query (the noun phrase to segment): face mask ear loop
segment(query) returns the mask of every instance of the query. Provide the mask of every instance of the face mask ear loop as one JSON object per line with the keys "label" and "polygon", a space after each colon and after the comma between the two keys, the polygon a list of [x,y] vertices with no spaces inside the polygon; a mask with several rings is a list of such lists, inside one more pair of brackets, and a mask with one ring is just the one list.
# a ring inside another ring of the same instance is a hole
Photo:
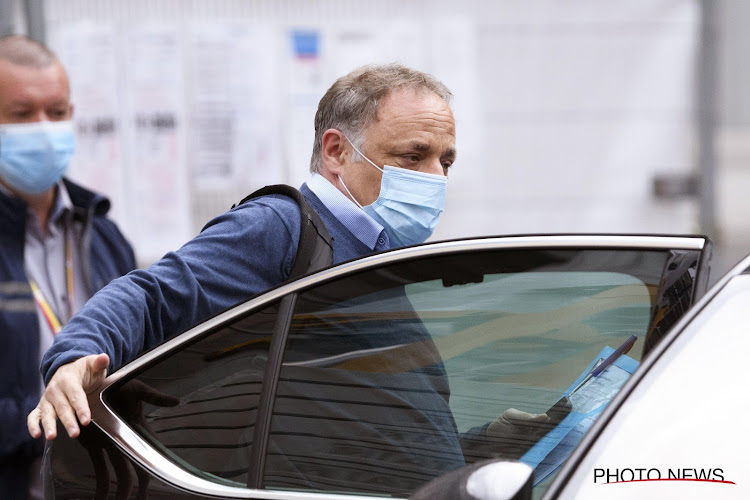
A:
{"label": "face mask ear loop", "polygon": [[384,173],[384,169],[383,169],[379,167],[367,157],[350,141],[346,135],[342,133],[346,139],[355,151],[364,158],[368,162],[382,173]]}
{"label": "face mask ear loop", "polygon": [[363,209],[362,205],[359,203],[349,190],[343,181],[343,180],[340,175],[338,177],[339,181],[349,195],[349,196],[360,209]]}

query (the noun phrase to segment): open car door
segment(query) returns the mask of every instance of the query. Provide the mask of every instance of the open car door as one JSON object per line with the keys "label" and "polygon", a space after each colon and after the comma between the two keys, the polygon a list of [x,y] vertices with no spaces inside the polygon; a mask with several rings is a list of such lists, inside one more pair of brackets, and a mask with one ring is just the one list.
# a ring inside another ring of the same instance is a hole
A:
{"label": "open car door", "polygon": [[77,441],[68,439],[62,429],[48,454],[47,473],[52,494],[89,497],[116,490],[122,495],[147,494],[154,498],[218,497],[235,498],[320,498],[407,497],[430,480],[466,465],[497,457],[519,460],[534,468],[535,495],[540,494],[601,412],[643,360],[706,289],[710,242],[702,237],[583,235],[478,238],[433,243],[386,252],[338,265],[275,288],[218,315],[146,353],[109,376],[101,390],[90,396],[94,422]]}

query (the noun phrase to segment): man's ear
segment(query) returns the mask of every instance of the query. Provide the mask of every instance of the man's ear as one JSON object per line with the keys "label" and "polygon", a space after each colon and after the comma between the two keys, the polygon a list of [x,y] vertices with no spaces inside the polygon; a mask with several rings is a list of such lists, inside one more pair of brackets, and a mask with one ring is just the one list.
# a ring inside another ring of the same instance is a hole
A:
{"label": "man's ear", "polygon": [[348,155],[350,154],[348,142],[341,131],[334,129],[329,129],[324,132],[322,137],[321,158],[321,162],[322,170],[337,176],[341,173],[344,165],[346,164]]}

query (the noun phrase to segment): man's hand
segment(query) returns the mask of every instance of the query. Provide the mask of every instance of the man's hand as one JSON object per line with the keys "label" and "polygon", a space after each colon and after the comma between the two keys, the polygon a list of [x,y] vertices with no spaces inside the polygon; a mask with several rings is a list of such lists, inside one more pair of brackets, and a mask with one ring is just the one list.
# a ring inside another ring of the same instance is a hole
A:
{"label": "man's hand", "polygon": [[518,459],[540,439],[566,417],[572,409],[572,405],[565,396],[545,413],[539,414],[533,414],[512,408],[505,410],[496,420],[489,424],[485,432],[488,437],[498,440],[503,456]]}
{"label": "man's hand", "polygon": [[530,437],[534,438],[540,428],[548,430],[549,428],[546,424],[550,421],[550,417],[546,413],[538,414],[532,414],[513,408],[506,410],[494,421],[486,428],[486,435],[494,437],[509,437],[515,435],[522,437]]}
{"label": "man's hand", "polygon": [[62,366],[55,372],[37,406],[27,417],[27,425],[30,435],[35,438],[41,436],[43,429],[47,440],[51,440],[56,438],[57,425],[55,420],[59,417],[68,434],[72,438],[76,438],[80,432],[78,421],[82,425],[88,425],[91,419],[90,410],[88,404],[87,395],[98,387],[106,376],[106,372],[109,362],[108,354],[99,354],[84,357]]}

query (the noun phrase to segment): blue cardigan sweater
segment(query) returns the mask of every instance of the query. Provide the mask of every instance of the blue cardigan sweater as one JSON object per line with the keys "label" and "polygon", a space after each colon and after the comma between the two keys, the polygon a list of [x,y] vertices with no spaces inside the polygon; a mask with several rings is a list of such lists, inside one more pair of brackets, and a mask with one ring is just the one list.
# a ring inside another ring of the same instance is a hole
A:
{"label": "blue cardigan sweater", "polygon": [[[0,193],[0,496],[7,492],[10,482],[16,485],[25,497],[26,472],[31,461],[41,454],[42,440],[33,440],[26,429],[26,416],[39,402],[39,326],[36,306],[24,268],[24,250],[27,207],[25,201]],[[109,281],[130,271],[135,267],[133,250],[113,222],[105,217],[111,205],[107,199],[69,181],[64,179],[76,216],[84,225],[80,247],[83,271],[91,293],[105,286]]]}
{"label": "blue cardigan sweater", "polygon": [[[300,211],[295,201],[282,195],[271,195],[254,199],[238,206],[210,221],[198,235],[176,251],[170,252],[146,270],[137,270],[113,282],[96,294],[60,332],[42,360],[42,372],[47,382],[58,367],[83,356],[105,352],[110,356],[110,371],[133,359],[140,353],[187,329],[213,315],[286,280],[293,264],[299,239]],[[301,191],[310,204],[316,209],[332,236],[335,264],[373,252],[340,223],[307,186],[303,184]]]}
{"label": "blue cardigan sweater", "polygon": [[[170,252],[147,270],[136,270],[114,281],[97,293],[57,336],[53,345],[43,359],[42,370],[47,382],[58,367],[83,356],[105,352],[110,356],[110,370],[118,368],[146,350],[219,312],[285,281],[292,267],[299,241],[300,211],[295,201],[282,195],[268,195],[248,201],[210,221],[198,235],[175,252]],[[359,435],[383,442],[382,455],[417,468],[420,464],[430,470],[442,472],[462,466],[464,462],[455,424],[448,403],[450,391],[442,362],[405,375],[408,391],[394,390],[391,382],[381,384],[371,380],[382,375],[351,371],[351,384],[378,387],[379,397],[394,406],[395,410],[380,415],[385,428],[396,428],[405,421],[414,421],[428,435],[435,449],[442,451],[435,461],[426,461],[419,451],[424,443],[416,446],[348,414],[346,405],[328,409],[358,427]],[[411,342],[433,355],[438,356],[427,332],[419,326],[387,321],[382,325],[350,340],[356,350]],[[318,213],[332,236],[334,264],[374,252],[357,239],[304,184],[300,191]],[[308,474],[294,461],[285,456],[275,466],[304,482],[317,474]],[[411,441],[419,441],[422,435],[416,432]]]}

